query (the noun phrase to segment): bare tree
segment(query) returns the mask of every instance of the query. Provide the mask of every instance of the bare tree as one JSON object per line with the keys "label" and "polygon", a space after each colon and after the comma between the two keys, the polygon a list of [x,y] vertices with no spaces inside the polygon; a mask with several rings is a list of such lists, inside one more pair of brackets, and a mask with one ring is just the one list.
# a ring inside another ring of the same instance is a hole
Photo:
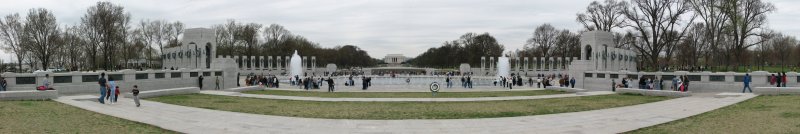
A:
{"label": "bare tree", "polygon": [[87,52],[82,49],[86,43],[80,36],[80,27],[76,26],[70,26],[72,27],[67,27],[64,31],[62,35],[62,42],[64,46],[60,53],[60,57],[64,60],[65,69],[72,71],[80,70],[84,64],[84,59],[83,55]]}
{"label": "bare tree", "polygon": [[[671,54],[672,50],[677,43],[684,35],[684,31],[691,25],[687,24],[692,21],[695,17],[691,16],[689,20],[684,22],[684,15],[688,13],[690,9],[687,3],[681,0],[632,0],[629,8],[622,12],[627,19],[627,27],[631,27],[636,31],[637,45],[631,46],[640,52],[644,65],[648,65],[651,67],[658,67],[660,65],[659,58],[663,52],[667,54],[663,63],[668,63],[671,58]],[[682,23],[687,23],[682,25]]]}
{"label": "bare tree", "polygon": [[265,42],[264,45],[267,45],[262,48],[269,48],[267,47],[272,46],[274,47],[281,44],[285,42],[293,36],[291,32],[283,27],[283,26],[276,24],[272,24],[267,27],[265,27],[263,34]]}
{"label": "bare tree", "polygon": [[89,38],[91,43],[98,43],[98,45],[101,49],[103,56],[103,69],[106,70],[113,69],[116,64],[115,64],[113,52],[117,47],[125,42],[125,36],[130,18],[130,14],[124,11],[123,6],[115,5],[109,2],[99,2],[94,6],[88,8],[86,14],[82,17],[81,22],[85,27],[86,25],[88,31],[93,38]]}
{"label": "bare tree", "polygon": [[178,21],[172,23],[166,24],[167,26],[163,28],[168,28],[163,31],[167,32],[167,36],[169,40],[169,47],[172,47],[181,45],[179,39],[182,34],[184,30],[184,25],[182,22]]}
{"label": "bare tree", "polygon": [[57,24],[56,19],[53,14],[49,11],[43,8],[39,8],[35,9],[30,9],[27,18],[27,23],[24,28],[25,37],[23,41],[25,45],[23,45],[23,49],[30,51],[33,56],[40,63],[43,70],[47,70],[50,66],[49,66],[52,61],[52,56],[57,52],[55,51],[60,50],[63,45],[62,43],[59,43],[60,37],[60,31]]}
{"label": "bare tree", "polygon": [[526,45],[527,48],[538,49],[540,55],[536,56],[547,58],[551,57],[552,52],[553,52],[557,42],[556,39],[560,32],[554,27],[548,23],[546,23],[537,27],[534,32],[531,38],[528,39]]}
{"label": "bare tree", "polygon": [[595,30],[604,31],[610,31],[614,28],[621,28],[625,20],[623,14],[620,13],[627,8],[627,3],[622,0],[619,1],[615,0],[605,0],[602,4],[598,1],[594,1],[586,8],[586,12],[582,13],[578,13],[576,20],[577,21],[584,25],[585,28],[591,31]]}
{"label": "bare tree", "polygon": [[217,51],[218,49],[218,54],[223,55],[232,55],[236,54],[236,49],[234,49],[235,44],[236,42],[235,33],[238,31],[239,27],[235,20],[230,19],[232,20],[228,20],[225,24],[220,24],[212,26],[212,30],[213,28],[215,30],[216,42],[218,44]]}
{"label": "bare tree", "polygon": [[246,67],[251,67],[253,63],[248,62],[252,61],[251,56],[254,56],[257,48],[256,47],[259,38],[258,33],[259,33],[262,26],[261,24],[253,23],[249,23],[241,26],[239,30],[241,30],[234,33],[237,42],[241,42],[246,48],[245,53],[244,53],[247,57],[248,61],[246,65],[248,66]]}
{"label": "bare tree", "polygon": [[727,51],[721,51],[721,43],[725,38],[723,37],[727,22],[730,20],[722,11],[719,7],[722,7],[723,0],[688,0],[694,12],[702,22],[703,30],[691,30],[694,32],[702,32],[704,35],[695,35],[695,37],[703,36],[700,41],[705,44],[707,44],[708,49],[711,51],[709,56],[705,56],[706,65],[707,64],[714,59],[716,66],[727,60],[727,56],[724,56]]}
{"label": "bare tree", "polygon": [[9,14],[3,18],[6,20],[0,19],[0,41],[2,41],[2,49],[6,52],[13,53],[16,57],[18,66],[16,70],[21,72],[22,64],[25,58],[26,52],[22,47],[22,41],[24,37],[24,20],[21,20],[18,12],[13,14]]}
{"label": "bare tree", "polygon": [[764,34],[761,34],[767,22],[767,14],[775,10],[775,7],[770,3],[759,0],[725,0],[721,7],[723,13],[730,19],[727,23],[727,30],[725,33],[729,36],[732,41],[729,48],[733,54],[731,58],[736,59],[743,59],[747,49],[758,44],[762,43],[767,40],[758,38],[763,38]]}

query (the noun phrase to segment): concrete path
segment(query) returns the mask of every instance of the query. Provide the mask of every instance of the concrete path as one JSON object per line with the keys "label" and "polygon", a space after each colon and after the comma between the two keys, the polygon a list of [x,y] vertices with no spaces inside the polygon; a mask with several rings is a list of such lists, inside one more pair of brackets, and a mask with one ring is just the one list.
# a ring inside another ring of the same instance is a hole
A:
{"label": "concrete path", "polygon": [[756,96],[752,94],[744,94],[737,97],[716,98],[712,96],[694,96],[638,105],[590,111],[555,114],[532,116],[496,118],[472,119],[422,120],[358,120],[336,119],[323,119],[288,117],[239,113],[180,106],[148,101],[142,101],[142,107],[135,107],[131,99],[121,98],[119,103],[112,105],[100,104],[93,101],[97,96],[62,96],[56,101],[92,111],[161,127],[167,129],[187,133],[352,133],[432,133],[441,134],[448,133],[459,134],[476,133],[499,134],[509,133],[513,134],[526,133],[590,133],[595,134],[624,132],[667,122],[699,114],[746,100]]}
{"label": "concrete path", "polygon": [[207,90],[205,91],[201,91],[202,94],[219,95],[241,97],[272,99],[292,100],[309,101],[318,101],[339,102],[343,101],[358,102],[457,102],[480,101],[488,101],[511,100],[518,100],[541,99],[553,98],[576,97],[584,96],[603,95],[614,94],[614,92],[606,91],[583,92],[577,93],[559,94],[547,95],[525,96],[492,97],[461,98],[333,98],[315,97],[293,96],[268,95],[258,94],[250,94],[234,92],[220,91]]}

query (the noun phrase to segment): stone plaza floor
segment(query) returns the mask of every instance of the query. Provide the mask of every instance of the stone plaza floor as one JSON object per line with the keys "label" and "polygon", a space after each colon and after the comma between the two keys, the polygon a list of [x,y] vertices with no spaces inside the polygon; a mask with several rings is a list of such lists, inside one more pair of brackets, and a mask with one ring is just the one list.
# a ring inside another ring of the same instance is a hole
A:
{"label": "stone plaza floor", "polygon": [[96,112],[156,126],[175,131],[187,133],[455,133],[460,134],[471,133],[617,133],[629,131],[680,119],[706,112],[743,101],[756,96],[752,94],[742,94],[738,96],[721,97],[710,94],[703,94],[693,96],[637,105],[597,110],[578,112],[543,115],[514,117],[470,119],[420,120],[366,120],[305,118],[261,115],[214,110],[181,106],[143,100],[142,107],[135,107],[132,100],[127,98],[120,98],[119,103],[111,105],[101,104],[94,101],[97,97],[91,95],[63,96],[55,100],[63,103]]}
{"label": "stone plaza floor", "polygon": [[234,92],[218,91],[207,91],[201,91],[202,94],[219,95],[239,97],[259,98],[268,99],[296,100],[305,101],[323,101],[334,102],[338,101],[359,102],[460,102],[483,101],[519,100],[542,99],[554,98],[575,97],[586,96],[601,95],[605,95],[614,94],[614,92],[608,91],[600,91],[586,92],[563,94],[546,95],[526,96],[491,97],[463,98],[333,98],[315,97],[293,96],[268,95],[256,94],[250,94]]}

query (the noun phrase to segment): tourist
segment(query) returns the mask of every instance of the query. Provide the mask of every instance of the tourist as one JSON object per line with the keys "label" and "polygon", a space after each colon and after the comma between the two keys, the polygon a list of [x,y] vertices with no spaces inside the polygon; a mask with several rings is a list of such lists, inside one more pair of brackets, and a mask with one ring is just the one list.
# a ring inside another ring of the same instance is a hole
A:
{"label": "tourist", "polygon": [[615,92],[615,90],[618,85],[616,85],[616,83],[614,79],[612,79],[612,85],[611,83],[612,87],[612,92]]}
{"label": "tourist", "polygon": [[113,77],[109,77],[108,80],[108,86],[109,84],[108,88],[109,92],[108,96],[111,98],[107,99],[110,101],[110,104],[113,104],[115,99],[116,99],[114,95],[115,93],[115,89],[110,89],[116,87],[116,84]]}
{"label": "tourist", "polygon": [[237,78],[236,81],[237,87],[241,86],[240,85],[240,75],[241,74],[237,73],[236,78]]}
{"label": "tourist", "polygon": [[448,88],[452,88],[451,77],[448,75],[446,78],[446,87]]}
{"label": "tourist", "polygon": [[656,85],[656,90],[664,90],[662,89],[663,87],[663,79],[661,78],[659,78],[655,81],[658,83],[654,85]]}
{"label": "tourist", "polygon": [[366,90],[367,88],[367,82],[366,77],[362,76],[362,90]]}
{"label": "tourist", "polygon": [[198,83],[199,87],[198,85],[199,89],[201,89],[203,88],[203,77],[201,74],[198,78]]}
{"label": "tourist", "polygon": [[467,82],[468,88],[470,88],[471,90],[472,86],[471,76],[467,76]]}
{"label": "tourist", "polygon": [[114,90],[114,96],[113,103],[116,103],[118,99],[118,97],[120,93],[119,86],[116,86]]}
{"label": "tourist", "polygon": [[216,87],[215,85],[215,90],[219,90],[220,88],[220,81],[219,76],[216,76],[215,79],[215,83]]}
{"label": "tourist", "polygon": [[678,76],[681,77],[677,79],[676,86],[677,84],[676,89],[678,91],[683,91],[684,89],[682,82],[683,76]]}
{"label": "tourist", "polygon": [[328,92],[334,92],[334,84],[335,86],[333,79],[330,78],[330,77],[325,81],[327,81],[328,87]]}
{"label": "tourist", "polygon": [[279,88],[279,79],[277,77],[273,77],[274,82],[273,80],[275,88]]}
{"label": "tourist", "polygon": [[134,85],[132,91],[131,90],[133,97],[134,101],[136,105],[136,107],[140,107],[139,96],[138,98],[139,90],[137,85]]}
{"label": "tourist", "polygon": [[752,90],[750,86],[751,78],[751,77],[747,72],[743,79],[743,83],[744,87],[743,88],[742,93],[745,93],[746,90],[745,89],[749,90],[752,94]]}
{"label": "tourist", "polygon": [[640,78],[639,81],[638,86],[639,84],[639,89],[645,89],[645,87],[646,83],[645,78]]}
{"label": "tourist", "polygon": [[671,89],[674,91],[678,91],[678,77],[674,77],[674,75],[672,81],[672,85]]}
{"label": "tourist", "polygon": [[575,88],[575,85],[576,81],[574,77],[570,79],[570,82],[571,88]]}
{"label": "tourist", "polygon": [[624,88],[628,88],[628,80],[627,82],[628,79],[627,78],[623,78],[621,84],[622,82],[622,84]]}
{"label": "tourist", "polygon": [[776,77],[775,74],[773,74],[769,77],[770,85],[775,85],[776,81]]}
{"label": "tourist", "polygon": [[532,87],[533,83],[533,81],[532,77],[529,77],[528,81],[529,85],[529,87]]}
{"label": "tourist", "polygon": [[782,87],[782,81],[783,83],[782,78],[783,77],[780,72],[779,72],[777,76],[775,76],[775,80],[777,84],[776,83],[776,87]]}
{"label": "tourist", "polygon": [[466,85],[466,81],[465,77],[462,76],[461,79],[461,83],[463,88],[464,88],[468,87]]}
{"label": "tourist", "polygon": [[51,84],[49,81],[49,74],[45,74],[45,76],[43,80],[43,84],[42,86],[44,87],[43,90],[52,90],[50,86]]}
{"label": "tourist", "polygon": [[0,77],[0,91],[7,91],[7,82],[4,77]]}
{"label": "tourist", "polygon": [[690,85],[690,81],[688,76],[684,76],[683,79],[684,77],[683,83],[682,81],[684,88],[683,90],[684,92],[689,90]]}
{"label": "tourist", "polygon": [[540,77],[538,77],[536,81],[537,83],[537,88],[541,88],[542,82],[542,78]]}
{"label": "tourist", "polygon": [[100,96],[98,100],[101,104],[105,104],[104,102],[104,98],[106,98],[107,82],[105,78],[104,79],[105,73],[101,73],[99,80],[98,78],[98,83],[100,87]]}
{"label": "tourist", "polygon": [[782,87],[786,87],[788,82],[787,80],[787,76],[785,72],[783,72],[783,74],[782,79],[783,83]]}
{"label": "tourist", "polygon": [[500,76],[500,81],[502,82],[500,82],[503,87],[505,88],[507,86],[506,82],[507,84],[506,80],[507,79],[502,76]]}

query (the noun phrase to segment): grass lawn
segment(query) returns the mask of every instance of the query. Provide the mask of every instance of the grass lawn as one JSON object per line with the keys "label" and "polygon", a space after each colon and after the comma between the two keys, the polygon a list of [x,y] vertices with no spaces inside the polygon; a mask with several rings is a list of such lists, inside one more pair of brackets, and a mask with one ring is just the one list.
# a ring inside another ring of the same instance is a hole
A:
{"label": "grass lawn", "polygon": [[0,101],[0,133],[4,133],[8,134],[15,133],[177,133],[153,126],[92,112],[53,101]]}
{"label": "grass lawn", "polygon": [[568,92],[564,92],[551,90],[505,91],[479,92],[439,92],[435,97],[429,92],[332,92],[300,91],[272,90],[259,90],[257,91],[248,91],[242,93],[255,94],[277,95],[288,96],[301,96],[314,97],[337,98],[461,98],[484,97],[492,97],[515,96],[530,96],[541,95],[564,94]]}
{"label": "grass lawn", "polygon": [[507,117],[548,114],[583,111],[625,106],[654,102],[669,99],[665,97],[660,97],[629,95],[606,95],[562,98],[526,100],[496,101],[461,102],[324,102],[266,99],[198,94],[191,94],[187,95],[179,95],[151,98],[147,100],[179,105],[227,111],[271,115],[298,117],[339,119],[453,119],[476,118]]}
{"label": "grass lawn", "polygon": [[800,96],[760,96],[755,98],[736,104],[712,111],[695,116],[663,124],[645,128],[631,132],[631,134],[649,134],[696,133],[700,134],[717,133],[725,134],[732,133],[779,133],[784,134],[795,133],[800,133]]}

